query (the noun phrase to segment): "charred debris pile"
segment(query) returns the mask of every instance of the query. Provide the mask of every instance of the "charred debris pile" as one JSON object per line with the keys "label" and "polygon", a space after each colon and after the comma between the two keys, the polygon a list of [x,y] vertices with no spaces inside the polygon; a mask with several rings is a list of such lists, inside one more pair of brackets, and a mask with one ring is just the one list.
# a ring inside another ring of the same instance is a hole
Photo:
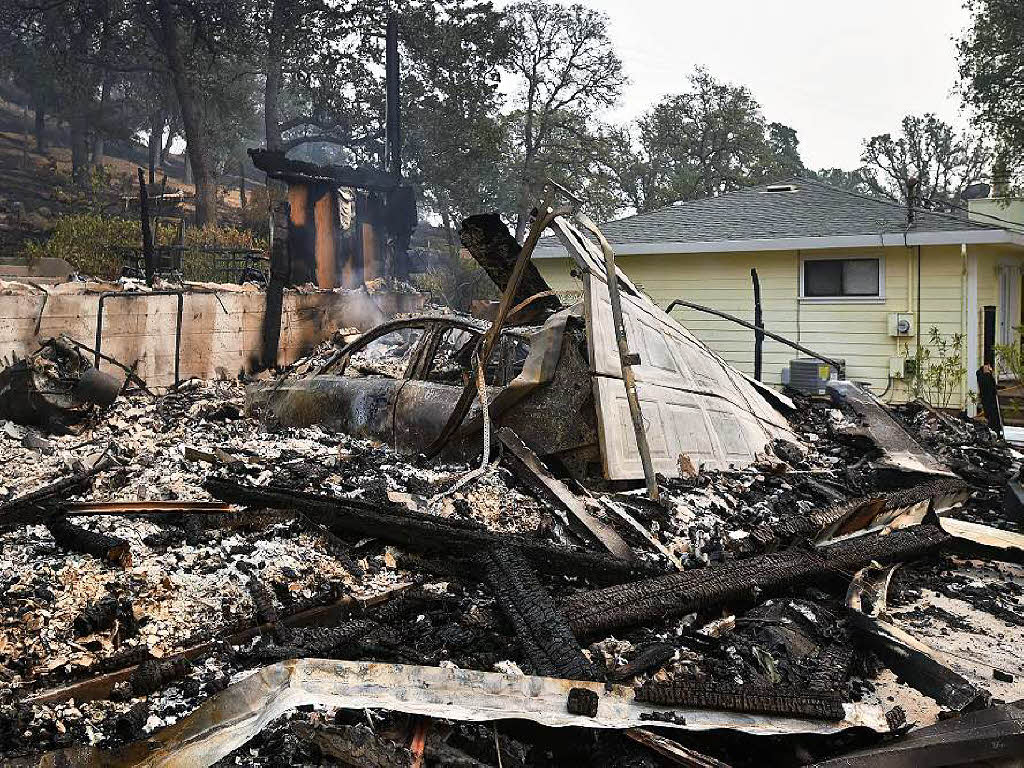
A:
{"label": "charred debris pile", "polygon": [[[532,440],[544,407],[492,423],[485,407],[464,411],[469,459],[403,452],[349,423],[343,432],[313,417],[289,426],[239,381],[189,381],[158,397],[130,382],[105,406],[72,395],[86,378],[65,342],[10,374],[30,381],[32,407],[53,417],[30,420],[8,411],[0,425],[0,756],[15,765],[169,765],[544,766],[567,765],[950,765],[1020,755],[1024,741],[1024,582],[1019,453],[983,425],[915,404],[890,408],[858,390],[836,385],[827,398],[771,398],[781,420],[750,461],[716,467],[682,454],[655,478],[658,499],[638,482],[588,479]],[[264,388],[313,379],[344,357],[350,378],[424,362],[422,347],[401,342],[354,350],[341,335]],[[557,336],[588,347],[587,323],[569,320]],[[46,376],[59,377],[66,402],[43,402]],[[486,403],[488,388],[455,375],[456,387]],[[551,324],[533,317],[522,338],[550,337]],[[487,327],[459,319],[473,344],[486,343]],[[442,357],[446,340],[424,335]],[[560,379],[540,372],[540,391]],[[443,360],[458,371],[458,349]]]}

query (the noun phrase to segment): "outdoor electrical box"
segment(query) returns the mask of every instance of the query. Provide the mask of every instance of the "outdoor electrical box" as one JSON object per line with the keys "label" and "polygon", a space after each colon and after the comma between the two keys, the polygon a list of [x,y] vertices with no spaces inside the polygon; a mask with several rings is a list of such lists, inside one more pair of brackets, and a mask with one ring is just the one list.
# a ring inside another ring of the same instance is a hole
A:
{"label": "outdoor electrical box", "polygon": [[889,378],[896,380],[903,379],[906,377],[905,364],[907,358],[901,356],[897,357],[889,357]]}
{"label": "outdoor electrical box", "polygon": [[892,337],[910,337],[914,336],[914,324],[913,313],[888,313],[888,334]]}

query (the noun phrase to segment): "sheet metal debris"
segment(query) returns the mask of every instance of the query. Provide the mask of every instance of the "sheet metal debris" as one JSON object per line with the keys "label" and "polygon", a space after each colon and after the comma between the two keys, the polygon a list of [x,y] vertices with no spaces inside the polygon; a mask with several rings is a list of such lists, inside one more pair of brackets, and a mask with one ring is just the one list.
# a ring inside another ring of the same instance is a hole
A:
{"label": "sheet metal debris", "polygon": [[[182,721],[149,738],[112,753],[93,753],[84,765],[139,766],[210,766],[250,740],[272,721],[299,706],[317,705],[347,709],[383,709],[455,720],[482,721],[521,719],[552,727],[580,727],[606,729],[638,728],[650,722],[645,715],[666,709],[635,701],[632,688],[579,681],[444,668],[315,659],[285,661],[259,670],[221,692]],[[843,719],[833,722],[814,722],[791,717],[746,715],[700,710],[673,710],[677,719],[658,723],[661,727],[698,731],[726,728],[756,735],[831,734],[858,727],[886,733],[889,727],[880,709],[853,704],[844,706]],[[572,715],[564,704],[572,688],[585,688],[599,695],[598,712],[594,716]]]}

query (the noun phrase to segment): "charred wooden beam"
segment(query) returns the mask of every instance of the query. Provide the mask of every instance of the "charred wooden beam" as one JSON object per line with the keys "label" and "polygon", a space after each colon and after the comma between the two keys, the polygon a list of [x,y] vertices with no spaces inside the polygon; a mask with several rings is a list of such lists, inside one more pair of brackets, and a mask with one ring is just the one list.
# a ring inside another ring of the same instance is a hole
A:
{"label": "charred wooden beam", "polygon": [[869,646],[902,678],[915,688],[949,709],[958,712],[986,706],[990,698],[988,692],[976,686],[943,663],[936,652],[885,618],[888,588],[895,567],[885,570],[867,566],[855,575],[848,589],[846,600],[851,622]]}
{"label": "charred wooden beam", "polygon": [[319,165],[287,158],[285,152],[255,148],[247,150],[256,168],[268,174],[271,178],[303,183],[325,183],[335,186],[341,186],[380,192],[389,192],[398,187],[401,181],[397,176],[367,167],[354,167],[330,165]]}
{"label": "charred wooden beam", "polygon": [[577,641],[563,614],[541,585],[525,560],[512,548],[496,547],[483,556],[488,580],[498,604],[513,626],[525,658],[535,674],[569,679],[596,680],[595,670],[583,654]]}
{"label": "charred wooden beam", "polygon": [[498,438],[509,451],[511,458],[506,460],[522,482],[540,499],[568,512],[568,523],[573,530],[585,539],[593,537],[614,556],[629,561],[635,559],[635,554],[612,526],[600,520],[587,509],[582,499],[575,494],[562,482],[553,476],[542,463],[539,458],[519,437],[510,427],[503,427],[498,433]]}
{"label": "charred wooden beam", "polygon": [[833,544],[817,551],[793,550],[762,555],[716,567],[693,570],[576,594],[565,600],[563,607],[574,632],[579,636],[685,613],[735,600],[749,600],[754,593],[775,593],[811,582],[835,580],[836,576],[846,577],[871,561],[890,563],[916,558],[948,542],[949,536],[935,526],[918,526],[914,528],[897,530],[885,535],[871,534]]}
{"label": "charred wooden beam", "polygon": [[244,658],[254,660],[264,664],[295,658],[313,657],[320,658],[333,658],[338,654],[352,647],[363,637],[379,627],[376,622],[358,619],[344,621],[340,626],[326,627],[282,628],[278,636],[279,642],[258,645],[250,652],[243,654]]}
{"label": "charred wooden beam", "polygon": [[455,523],[436,516],[412,511],[403,506],[390,507],[357,500],[303,492],[272,486],[256,488],[221,479],[209,478],[204,487],[216,498],[252,507],[300,511],[312,520],[340,534],[374,537],[414,550],[475,555],[496,546],[513,547],[525,556],[533,566],[551,573],[573,573],[608,583],[626,578],[644,566],[576,547],[555,546],[524,535],[494,533],[479,525],[463,521]]}

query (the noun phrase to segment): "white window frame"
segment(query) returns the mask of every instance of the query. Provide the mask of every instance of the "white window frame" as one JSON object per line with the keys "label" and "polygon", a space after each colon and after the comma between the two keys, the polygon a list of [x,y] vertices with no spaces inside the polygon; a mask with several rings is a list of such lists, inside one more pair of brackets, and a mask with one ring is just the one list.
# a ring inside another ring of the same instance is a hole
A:
{"label": "white window frame", "polygon": [[[800,303],[814,304],[818,303],[879,304],[886,302],[885,292],[886,274],[885,258],[884,254],[848,254],[808,255],[800,254],[798,285],[798,295]],[[879,292],[877,296],[806,296],[804,266],[807,261],[864,260],[866,259],[877,260],[879,272]]]}

